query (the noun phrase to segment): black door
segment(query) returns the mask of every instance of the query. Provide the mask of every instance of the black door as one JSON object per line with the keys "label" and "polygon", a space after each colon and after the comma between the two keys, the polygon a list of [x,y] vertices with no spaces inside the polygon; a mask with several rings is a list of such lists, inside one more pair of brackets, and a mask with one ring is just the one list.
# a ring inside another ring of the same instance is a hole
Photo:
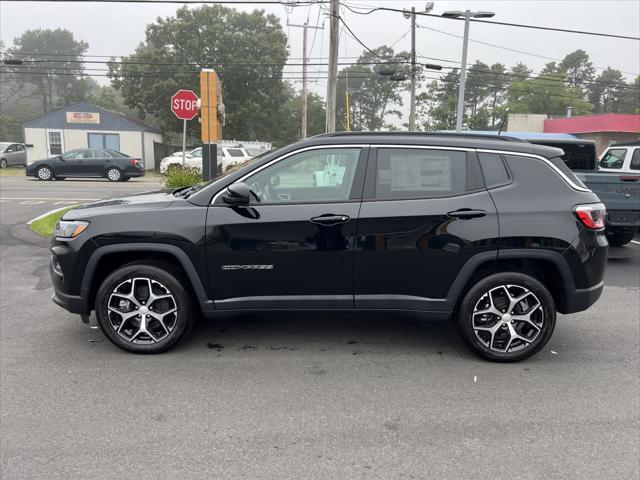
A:
{"label": "black door", "polygon": [[464,264],[476,253],[495,251],[499,234],[496,210],[484,184],[475,152],[421,148],[376,148],[368,170],[364,197],[359,218],[359,232],[355,255],[355,274],[354,283],[356,308],[392,308],[446,312],[452,308],[446,297],[456,276]]}
{"label": "black door", "polygon": [[327,148],[317,147],[289,155],[265,166],[244,180],[250,186],[254,198],[250,207],[226,207],[219,194],[208,212],[206,242],[212,294],[217,309],[258,308],[353,308],[353,253],[364,175],[366,150],[359,148]]}
{"label": "black door", "polygon": [[55,167],[56,175],[65,176],[77,176],[82,175],[84,166],[85,150],[72,150],[62,155],[56,162]]}

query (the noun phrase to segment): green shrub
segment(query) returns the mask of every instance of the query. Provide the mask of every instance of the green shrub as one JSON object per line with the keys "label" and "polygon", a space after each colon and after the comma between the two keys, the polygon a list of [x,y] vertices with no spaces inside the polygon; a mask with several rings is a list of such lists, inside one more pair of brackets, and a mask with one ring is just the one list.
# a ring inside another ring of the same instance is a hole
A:
{"label": "green shrub", "polygon": [[58,221],[66,212],[75,207],[72,206],[61,210],[56,211],[50,214],[32,222],[29,227],[35,232],[45,237],[52,237],[56,225]]}
{"label": "green shrub", "polygon": [[202,174],[198,169],[191,167],[170,168],[164,175],[163,179],[165,189],[171,189],[192,186],[201,182],[202,182]]}

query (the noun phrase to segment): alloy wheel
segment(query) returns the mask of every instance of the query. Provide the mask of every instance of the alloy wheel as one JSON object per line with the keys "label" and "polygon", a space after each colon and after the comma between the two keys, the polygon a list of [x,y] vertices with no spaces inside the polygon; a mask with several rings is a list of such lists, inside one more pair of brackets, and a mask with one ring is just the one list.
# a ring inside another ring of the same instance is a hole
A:
{"label": "alloy wheel", "polygon": [[178,310],[175,297],[166,286],[156,280],[146,277],[135,277],[120,283],[112,292],[107,303],[107,313],[109,324],[118,335],[127,341],[136,344],[153,344],[165,339],[176,328],[178,317]]}
{"label": "alloy wheel", "polygon": [[52,175],[52,173],[50,169],[45,167],[41,167],[43,168],[38,169],[37,174],[39,179],[44,180],[50,180]]}
{"label": "alloy wheel", "polygon": [[492,288],[481,296],[474,307],[472,315],[472,326],[477,339],[487,348],[495,352],[502,353],[516,352],[525,349],[530,345],[541,335],[545,321],[543,307],[537,296],[527,288],[519,285],[505,284]]}
{"label": "alloy wheel", "polygon": [[112,181],[119,181],[121,177],[121,174],[119,170],[115,168],[111,168],[107,173],[108,179]]}

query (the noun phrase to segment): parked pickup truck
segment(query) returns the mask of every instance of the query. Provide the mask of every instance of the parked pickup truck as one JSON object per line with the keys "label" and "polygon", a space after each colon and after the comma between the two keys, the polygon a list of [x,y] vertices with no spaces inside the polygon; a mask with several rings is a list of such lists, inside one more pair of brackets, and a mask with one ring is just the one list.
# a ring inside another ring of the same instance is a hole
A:
{"label": "parked pickup truck", "polygon": [[640,142],[623,144],[616,144],[609,147],[604,151],[600,158],[598,165],[598,171],[603,172],[608,172],[624,174],[640,175]]}
{"label": "parked pickup truck", "polygon": [[[595,193],[605,205],[607,210],[606,227],[607,238],[611,246],[621,246],[630,242],[640,227],[640,169],[634,173],[619,172],[609,169],[599,169],[595,143],[589,140],[581,139],[569,134],[542,134],[538,133],[529,135],[522,133],[514,135],[512,131],[505,135],[516,136],[531,143],[557,147],[563,149],[565,153],[563,159],[565,163],[587,187]],[[634,147],[627,145],[620,147],[613,145],[604,152],[601,159],[609,158],[607,152],[615,149],[624,148],[628,150],[629,162],[625,160],[622,165],[631,165],[634,153]],[[635,147],[635,154],[637,159],[639,149]]]}

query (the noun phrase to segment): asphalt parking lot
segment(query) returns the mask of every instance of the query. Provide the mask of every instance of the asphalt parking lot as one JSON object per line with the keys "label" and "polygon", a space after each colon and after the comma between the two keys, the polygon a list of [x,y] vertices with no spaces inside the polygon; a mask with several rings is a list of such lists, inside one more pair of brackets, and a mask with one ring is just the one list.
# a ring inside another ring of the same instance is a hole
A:
{"label": "asphalt parking lot", "polygon": [[588,312],[560,317],[553,337],[541,353],[526,362],[505,365],[485,362],[469,354],[449,324],[430,323],[404,315],[340,314],[255,315],[200,323],[187,341],[168,353],[154,356],[128,355],[50,301],[47,246],[24,228],[24,223],[43,212],[77,202],[158,188],[157,180],[145,179],[116,184],[103,181],[40,182],[20,177],[0,177],[0,466],[2,479],[134,478],[138,479],[273,478],[459,479],[463,478],[558,479],[638,479],[640,472],[640,242],[611,250],[604,295]]}

